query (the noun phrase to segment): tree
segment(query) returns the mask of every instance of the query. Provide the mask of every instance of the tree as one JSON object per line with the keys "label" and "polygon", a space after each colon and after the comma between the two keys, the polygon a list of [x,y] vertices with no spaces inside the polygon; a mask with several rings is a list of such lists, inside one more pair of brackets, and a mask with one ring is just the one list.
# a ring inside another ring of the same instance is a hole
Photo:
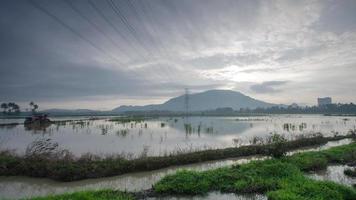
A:
{"label": "tree", "polygon": [[29,103],[29,104],[31,108],[31,110],[34,114],[36,111],[39,107],[39,106],[32,101]]}
{"label": "tree", "polygon": [[3,109],[3,113],[6,114],[7,113],[8,105],[7,103],[2,103],[1,105],[1,109]]}
{"label": "tree", "polygon": [[20,113],[20,106],[14,103],[13,104],[12,108],[14,112],[15,113],[17,114]]}
{"label": "tree", "polygon": [[10,103],[2,103],[1,106],[2,110],[3,108],[3,113],[6,114],[10,114],[14,113],[16,114],[20,113],[20,106],[13,102],[8,102]]}
{"label": "tree", "polygon": [[8,114],[11,114],[13,111],[14,107],[16,104],[12,102],[9,102],[8,105]]}

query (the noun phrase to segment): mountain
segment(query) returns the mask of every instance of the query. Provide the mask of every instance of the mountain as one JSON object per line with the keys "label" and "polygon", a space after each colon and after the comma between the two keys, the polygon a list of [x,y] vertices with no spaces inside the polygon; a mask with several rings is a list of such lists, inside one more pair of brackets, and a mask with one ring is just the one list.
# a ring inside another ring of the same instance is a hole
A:
{"label": "mountain", "polygon": [[[258,107],[262,107],[264,108],[274,106],[277,104],[273,104],[254,99],[239,92],[228,90],[211,90],[203,92],[189,95],[189,111],[200,111],[213,110],[218,108],[229,107],[233,108],[235,110],[242,108],[248,108],[253,109]],[[171,99],[162,104],[149,105],[143,106],[121,106],[112,110],[114,112],[140,111],[151,111],[155,110],[160,111],[185,111],[185,94]]]}

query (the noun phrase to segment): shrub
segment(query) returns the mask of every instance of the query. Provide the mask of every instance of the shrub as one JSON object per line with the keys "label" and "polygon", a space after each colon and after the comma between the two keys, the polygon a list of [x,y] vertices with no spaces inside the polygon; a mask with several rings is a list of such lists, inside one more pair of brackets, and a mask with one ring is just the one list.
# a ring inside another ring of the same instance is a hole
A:
{"label": "shrub", "polygon": [[275,133],[268,139],[268,143],[270,143],[269,149],[268,147],[267,149],[267,154],[275,158],[279,158],[286,155],[287,149],[288,151],[287,145],[287,141],[284,137],[284,136]]}

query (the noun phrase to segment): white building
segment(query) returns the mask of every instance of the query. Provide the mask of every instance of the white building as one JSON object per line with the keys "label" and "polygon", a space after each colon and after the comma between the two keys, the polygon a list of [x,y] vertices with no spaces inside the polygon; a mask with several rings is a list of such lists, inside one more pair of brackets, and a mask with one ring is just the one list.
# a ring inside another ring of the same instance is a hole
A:
{"label": "white building", "polygon": [[318,103],[319,108],[321,106],[322,106],[330,104],[332,104],[332,98],[330,97],[325,97],[323,98],[319,98],[317,99]]}

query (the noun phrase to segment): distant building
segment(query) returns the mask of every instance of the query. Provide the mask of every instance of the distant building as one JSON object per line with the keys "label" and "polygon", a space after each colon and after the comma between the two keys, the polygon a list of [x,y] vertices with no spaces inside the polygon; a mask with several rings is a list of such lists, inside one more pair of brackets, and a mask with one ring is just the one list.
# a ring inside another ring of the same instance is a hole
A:
{"label": "distant building", "polygon": [[319,108],[320,106],[324,106],[330,104],[332,104],[332,98],[330,97],[325,97],[323,98],[319,98],[317,99],[318,103]]}

